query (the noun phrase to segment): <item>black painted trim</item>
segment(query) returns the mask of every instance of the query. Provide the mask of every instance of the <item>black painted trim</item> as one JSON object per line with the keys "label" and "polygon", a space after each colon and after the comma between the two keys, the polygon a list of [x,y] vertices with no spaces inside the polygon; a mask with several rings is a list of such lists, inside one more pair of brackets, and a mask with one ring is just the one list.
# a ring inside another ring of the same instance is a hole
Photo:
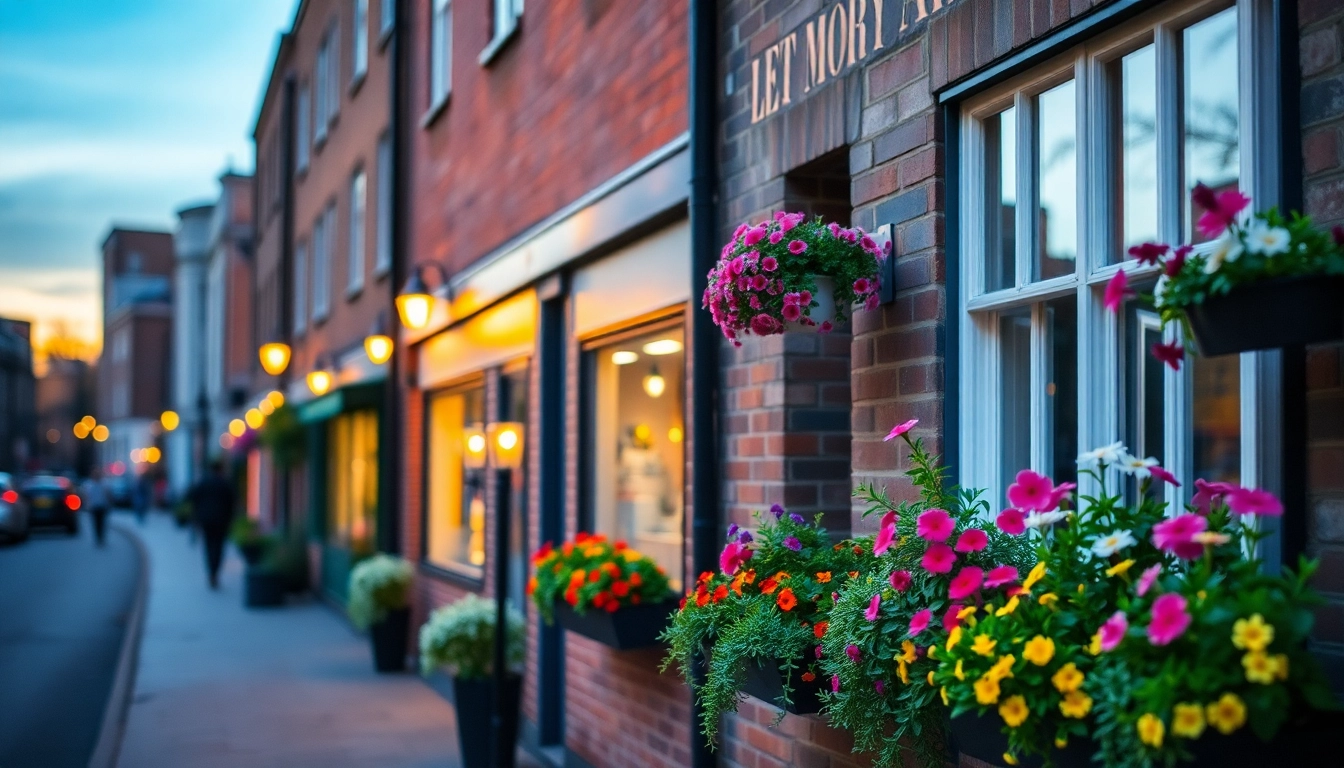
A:
{"label": "black painted trim", "polygon": [[[538,529],[539,541],[557,543],[564,540],[565,515],[566,307],[567,300],[565,286],[559,285],[553,296],[540,302],[538,337],[539,392],[537,449],[539,453],[537,485],[539,492]],[[540,622],[538,644],[538,709],[537,742],[544,747],[564,743],[564,689],[565,681],[564,630],[556,624]]]}
{"label": "black painted trim", "polygon": [[959,485],[960,419],[959,381],[960,377],[960,293],[961,289],[959,177],[961,160],[960,133],[960,106],[956,103],[944,103],[938,116],[943,122],[945,173],[944,257],[945,271],[944,291],[943,398],[943,451],[942,462],[948,471],[948,477]]}

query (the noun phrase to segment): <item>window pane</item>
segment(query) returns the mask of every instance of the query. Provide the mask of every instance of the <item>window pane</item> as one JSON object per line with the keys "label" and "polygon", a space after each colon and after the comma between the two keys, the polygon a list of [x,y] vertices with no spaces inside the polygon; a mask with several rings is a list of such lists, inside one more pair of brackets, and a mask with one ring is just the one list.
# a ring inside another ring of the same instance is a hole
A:
{"label": "window pane", "polygon": [[376,548],[378,419],[375,411],[365,409],[342,414],[332,419],[329,429],[328,487],[329,491],[327,539],[329,543],[346,548],[357,554],[372,553]]}
{"label": "window pane", "polygon": [[1015,268],[1016,151],[1016,108],[1010,108],[985,120],[984,127],[986,144],[985,155],[985,246],[986,250],[985,291],[994,291],[1016,285]]}
{"label": "window pane", "polygon": [[1189,360],[1193,381],[1194,414],[1193,423],[1193,463],[1194,477],[1214,481],[1239,482],[1241,459],[1240,436],[1240,361],[1239,355],[1226,355],[1217,357],[1192,356]]}
{"label": "window pane", "polygon": [[1077,385],[1077,299],[1071,295],[1047,301],[1044,309],[1047,347],[1045,392],[1046,396],[1046,436],[1048,440],[1045,465],[1056,482],[1073,481],[1076,475],[1078,394]]}
{"label": "window pane", "polygon": [[678,590],[682,570],[684,458],[683,383],[683,331],[679,328],[648,335],[596,350],[594,414],[593,518],[595,530],[626,541],[662,566]]}
{"label": "window pane", "polygon": [[1160,320],[1155,313],[1141,309],[1136,303],[1131,303],[1127,309],[1126,344],[1126,386],[1128,436],[1126,442],[1131,452],[1140,457],[1153,457],[1165,466],[1165,420],[1164,364],[1155,358],[1150,351],[1153,345],[1162,341]]}
{"label": "window pane", "polygon": [[1045,279],[1071,273],[1074,269],[1077,236],[1076,223],[1077,156],[1075,90],[1075,82],[1069,81],[1037,96],[1037,177],[1035,181],[1039,204],[1037,225],[1038,251],[1034,271],[1035,279]]}
{"label": "window pane", "polygon": [[1031,467],[1031,315],[1030,308],[1020,308],[1000,315],[999,324],[1001,351],[1000,421],[1001,465],[1000,488],[1005,489],[1012,483],[1017,471]]}
{"label": "window pane", "polygon": [[1115,194],[1118,210],[1115,249],[1110,256],[1112,264],[1126,260],[1128,246],[1158,241],[1157,221],[1155,48],[1150,44],[1109,65],[1116,98],[1111,113],[1120,124],[1112,126],[1112,135],[1117,144],[1112,150],[1115,161]]}
{"label": "window pane", "polygon": [[1183,98],[1184,180],[1184,204],[1187,208],[1186,231],[1193,241],[1204,240],[1194,228],[1202,211],[1193,209],[1189,192],[1200,182],[1218,191],[1237,188],[1239,180],[1238,44],[1236,8],[1230,8],[1185,29],[1183,37],[1184,94]]}
{"label": "window pane", "polygon": [[361,289],[364,283],[365,260],[364,255],[366,246],[365,229],[366,205],[366,174],[361,170],[352,180],[351,187],[348,268],[348,291]]}
{"label": "window pane", "polygon": [[428,484],[426,559],[433,564],[478,573],[485,560],[485,476],[483,470],[466,468],[464,461],[464,442],[466,427],[483,428],[485,413],[483,388],[474,389],[435,396],[429,403]]}
{"label": "window pane", "polygon": [[[526,523],[527,517],[526,459],[523,469],[513,471],[511,478],[512,483],[510,496],[509,579],[508,597],[519,610],[525,610],[527,602],[525,592],[526,582],[528,578],[527,533]],[[528,369],[524,368],[504,375],[500,378],[501,416],[503,420],[528,424]],[[524,451],[528,447],[524,442]]]}

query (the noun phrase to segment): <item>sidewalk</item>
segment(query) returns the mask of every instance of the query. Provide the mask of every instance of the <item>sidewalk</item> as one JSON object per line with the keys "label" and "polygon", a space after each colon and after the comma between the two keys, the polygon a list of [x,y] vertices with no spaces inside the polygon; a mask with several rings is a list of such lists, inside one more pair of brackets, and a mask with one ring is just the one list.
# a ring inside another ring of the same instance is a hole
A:
{"label": "sidewalk", "polygon": [[245,610],[242,605],[242,561],[230,550],[217,593],[207,589],[200,543],[189,544],[187,531],[176,528],[166,515],[150,515],[147,527],[127,525],[144,540],[150,559],[149,605],[139,657],[139,666],[118,764],[121,768],[268,766],[338,768],[343,766],[442,767],[459,764],[454,709],[414,674],[378,675],[373,672],[368,639],[358,634],[331,608],[315,601],[267,610]]}

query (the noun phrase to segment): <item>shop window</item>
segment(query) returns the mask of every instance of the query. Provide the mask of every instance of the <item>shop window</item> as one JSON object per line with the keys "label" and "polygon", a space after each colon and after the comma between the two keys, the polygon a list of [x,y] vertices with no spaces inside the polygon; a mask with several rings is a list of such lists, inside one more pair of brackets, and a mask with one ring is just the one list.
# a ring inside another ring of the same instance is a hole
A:
{"label": "shop window", "polygon": [[341,414],[330,421],[328,439],[328,486],[329,492],[327,529],[328,543],[345,548],[356,554],[372,553],[376,547],[376,526],[378,499],[378,415],[371,408]]}
{"label": "shop window", "polygon": [[432,565],[480,578],[485,560],[485,489],[486,470],[468,467],[466,460],[466,442],[469,430],[484,430],[485,421],[485,387],[478,385],[432,395],[428,406],[427,495],[425,559]]}
{"label": "shop window", "polygon": [[684,365],[683,332],[679,325],[629,338],[590,349],[591,393],[591,485],[589,519],[594,530],[625,541],[660,564],[677,586],[682,572],[684,464]]}
{"label": "shop window", "polygon": [[[1175,372],[1152,359],[1149,348],[1166,337],[1154,312],[1136,304],[1114,315],[1104,309],[1103,290],[1132,245],[1149,241],[1186,242],[1201,211],[1191,210],[1188,193],[1200,181],[1216,189],[1236,188],[1246,177],[1240,128],[1252,106],[1243,96],[1238,51],[1248,49],[1251,1],[1197,4],[1107,33],[1001,87],[968,100],[963,107],[960,194],[961,314],[960,434],[963,484],[987,489],[997,503],[1019,468],[1049,472],[1057,481],[1074,480],[1077,451],[1122,439],[1133,452],[1158,459],[1185,477],[1243,479],[1248,460],[1241,419],[1257,388],[1238,357],[1195,358]],[[1158,271],[1136,271],[1129,262],[1131,284],[1150,287]]]}

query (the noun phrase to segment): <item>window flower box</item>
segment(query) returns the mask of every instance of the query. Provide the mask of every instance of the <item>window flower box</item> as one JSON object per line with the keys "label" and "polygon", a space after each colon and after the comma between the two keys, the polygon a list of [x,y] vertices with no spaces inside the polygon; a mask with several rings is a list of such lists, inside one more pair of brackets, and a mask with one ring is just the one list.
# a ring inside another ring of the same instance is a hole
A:
{"label": "window flower box", "polygon": [[[814,673],[809,676],[806,664],[799,659],[787,676],[778,658],[746,664],[746,677],[741,691],[773,706],[779,707],[789,714],[802,715],[817,713],[821,707],[821,683]],[[784,700],[786,678],[790,692],[788,700]]]}
{"label": "window flower box", "polygon": [[581,614],[563,601],[557,601],[554,606],[557,622],[564,628],[617,650],[633,650],[660,645],[659,637],[669,624],[671,614],[676,610],[676,603],[670,599],[655,603],[627,606],[613,612],[591,608]]}
{"label": "window flower box", "polygon": [[1328,276],[1300,276],[1269,280],[1259,284],[1235,288],[1223,295],[1212,296],[1187,309],[1188,321],[1202,354],[1212,356],[1257,350],[1334,341],[1344,337],[1344,277]]}

